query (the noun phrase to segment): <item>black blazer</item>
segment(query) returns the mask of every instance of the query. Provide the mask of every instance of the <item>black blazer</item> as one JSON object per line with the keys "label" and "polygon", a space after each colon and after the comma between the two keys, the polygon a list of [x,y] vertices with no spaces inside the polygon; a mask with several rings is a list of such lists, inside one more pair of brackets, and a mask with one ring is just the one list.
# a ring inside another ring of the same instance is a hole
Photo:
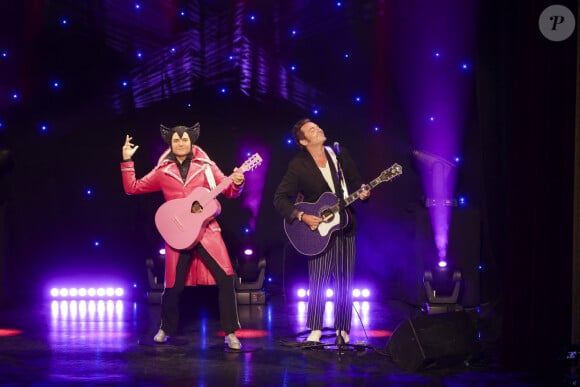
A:
{"label": "black blazer", "polygon": [[[289,163],[287,170],[276,190],[274,196],[274,206],[283,217],[289,222],[293,222],[297,216],[297,212],[293,204],[297,201],[316,202],[321,195],[325,192],[332,192],[330,188],[313,158],[307,150],[301,149]],[[363,183],[362,179],[355,164],[346,148],[341,147],[341,152],[339,158],[343,173],[349,193],[350,194],[358,190]],[[353,207],[349,206],[348,208],[351,220],[345,231],[350,235],[355,234],[357,227],[357,222]],[[338,188],[339,184],[336,169],[333,161],[327,150],[325,151],[333,178],[334,186]]]}

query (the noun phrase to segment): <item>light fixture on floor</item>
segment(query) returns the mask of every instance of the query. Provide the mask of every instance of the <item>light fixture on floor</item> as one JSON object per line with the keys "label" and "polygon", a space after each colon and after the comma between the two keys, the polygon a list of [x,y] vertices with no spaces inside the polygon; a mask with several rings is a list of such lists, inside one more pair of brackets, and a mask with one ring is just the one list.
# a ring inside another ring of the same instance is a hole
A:
{"label": "light fixture on floor", "polygon": [[439,266],[432,270],[425,270],[423,280],[427,298],[425,305],[425,311],[429,314],[434,314],[458,311],[464,310],[458,302],[462,279],[461,271],[454,269],[449,266]]}

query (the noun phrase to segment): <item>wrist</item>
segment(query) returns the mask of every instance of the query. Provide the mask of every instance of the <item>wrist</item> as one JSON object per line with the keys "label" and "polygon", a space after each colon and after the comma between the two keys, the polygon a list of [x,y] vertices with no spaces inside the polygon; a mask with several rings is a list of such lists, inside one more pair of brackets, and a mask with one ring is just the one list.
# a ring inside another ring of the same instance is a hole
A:
{"label": "wrist", "polygon": [[302,222],[302,220],[304,213],[303,211],[302,211],[298,213],[297,217],[299,222]]}

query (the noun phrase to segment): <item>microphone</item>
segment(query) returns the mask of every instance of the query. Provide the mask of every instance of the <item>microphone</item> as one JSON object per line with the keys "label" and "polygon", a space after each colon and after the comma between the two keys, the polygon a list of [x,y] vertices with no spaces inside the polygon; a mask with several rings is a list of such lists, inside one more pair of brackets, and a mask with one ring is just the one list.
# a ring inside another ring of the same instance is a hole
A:
{"label": "microphone", "polygon": [[340,157],[340,146],[338,142],[334,142],[333,146],[334,148],[334,150],[338,157],[339,155]]}

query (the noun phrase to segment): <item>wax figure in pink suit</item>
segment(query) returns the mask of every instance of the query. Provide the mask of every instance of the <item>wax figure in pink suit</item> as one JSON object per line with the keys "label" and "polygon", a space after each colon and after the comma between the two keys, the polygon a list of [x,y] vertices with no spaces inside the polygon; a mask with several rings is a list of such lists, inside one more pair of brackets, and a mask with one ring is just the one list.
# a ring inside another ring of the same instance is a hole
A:
{"label": "wax figure in pink suit", "polygon": [[[166,243],[165,270],[165,286],[162,298],[160,326],[153,340],[158,343],[164,343],[177,332],[179,323],[179,297],[185,286],[208,285],[217,285],[219,289],[219,306],[221,325],[225,333],[225,343],[230,349],[239,350],[242,346],[234,332],[240,328],[234,284],[234,270],[217,221],[213,217],[205,226],[200,242],[184,250],[176,250]],[[161,136],[170,147],[160,158],[157,166],[140,179],[136,179],[134,164],[132,157],[139,147],[132,142],[133,138],[127,134],[122,150],[121,174],[125,192],[130,195],[161,191],[166,201],[187,197],[196,187],[204,187],[209,190],[222,182],[227,177],[202,149],[196,143],[201,129],[198,123],[191,127],[181,126],[170,128],[161,125]],[[236,170],[229,176],[232,181],[221,193],[227,198],[237,198],[241,193],[245,181],[244,174]]]}

